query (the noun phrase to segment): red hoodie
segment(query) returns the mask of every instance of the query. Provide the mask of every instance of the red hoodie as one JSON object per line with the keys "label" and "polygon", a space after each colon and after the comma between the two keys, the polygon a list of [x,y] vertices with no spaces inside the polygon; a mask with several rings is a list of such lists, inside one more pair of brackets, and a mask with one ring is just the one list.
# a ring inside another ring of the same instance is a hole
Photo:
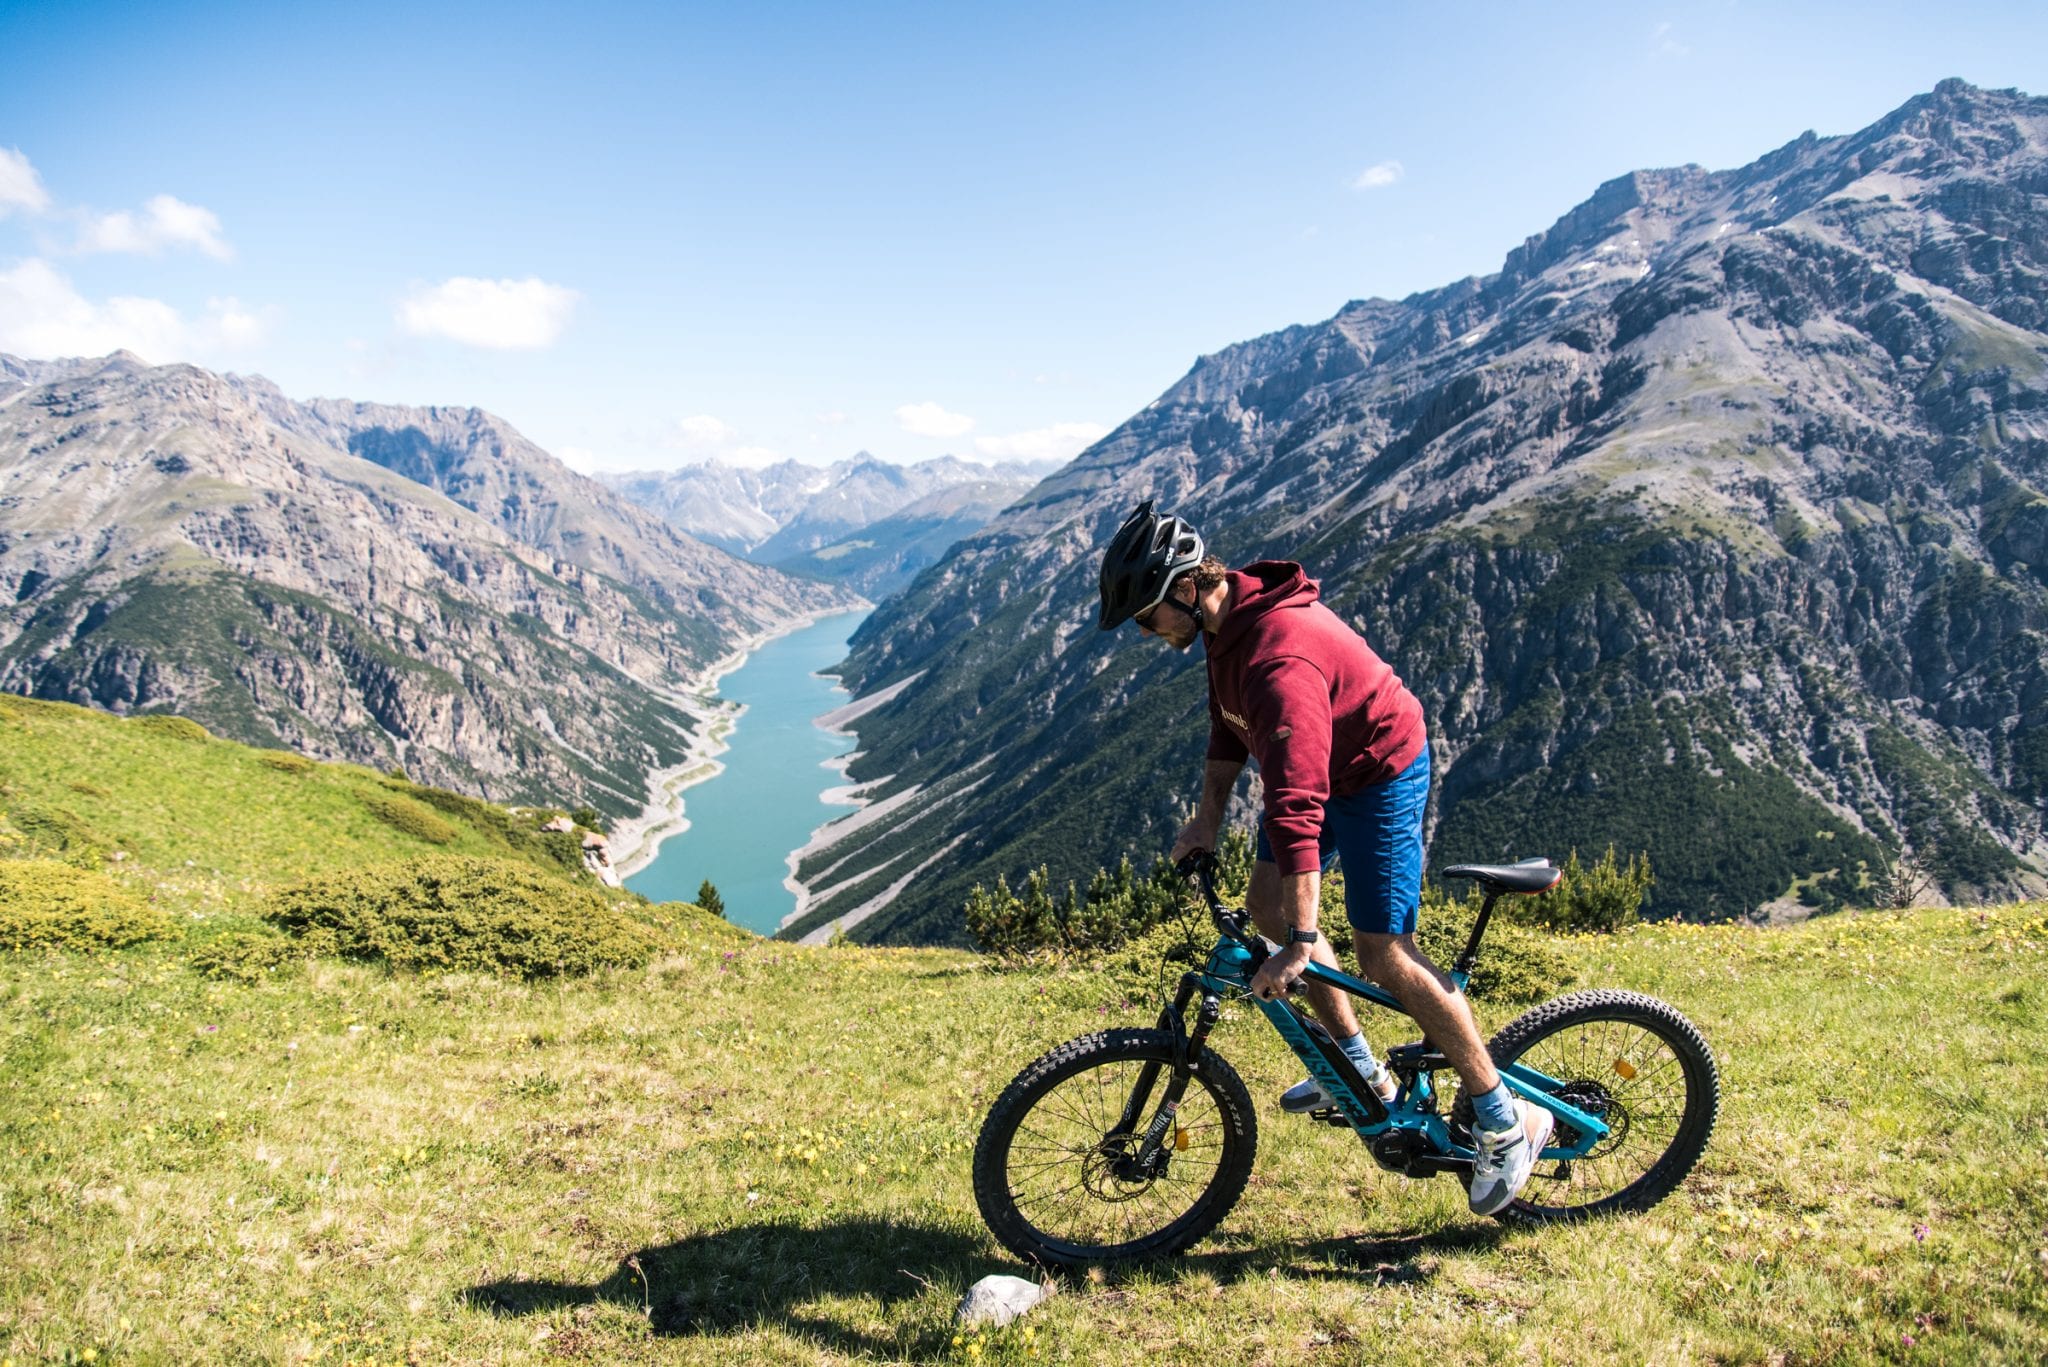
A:
{"label": "red hoodie", "polygon": [[1421,752],[1428,739],[1420,704],[1393,671],[1345,621],[1319,602],[1319,586],[1292,562],[1259,562],[1228,575],[1232,598],[1220,633],[1205,637],[1212,727],[1207,757],[1230,762],[1255,757],[1263,777],[1267,836],[1281,874],[1317,870],[1325,801],[1395,777]]}

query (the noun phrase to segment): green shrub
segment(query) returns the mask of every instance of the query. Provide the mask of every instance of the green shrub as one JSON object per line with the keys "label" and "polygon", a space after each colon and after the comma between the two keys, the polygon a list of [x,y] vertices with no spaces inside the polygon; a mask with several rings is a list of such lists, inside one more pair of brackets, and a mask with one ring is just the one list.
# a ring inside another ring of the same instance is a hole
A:
{"label": "green shrub", "polygon": [[[1109,986],[1107,995],[1119,1000],[1156,1004],[1164,997],[1170,997],[1184,972],[1201,966],[1217,938],[1205,912],[1198,921],[1191,919],[1186,927],[1177,919],[1170,919],[1129,940],[1108,953],[1099,966]],[[1188,926],[1194,929],[1190,940]]]}
{"label": "green shrub", "polygon": [[517,828],[512,814],[505,809],[482,799],[436,787],[397,783],[387,780],[384,786],[399,791],[446,814],[493,831],[508,839],[513,838]]}
{"label": "green shrub", "polygon": [[202,975],[211,978],[254,982],[298,961],[303,952],[295,942],[273,930],[229,930],[204,942],[193,950],[188,961]]}
{"label": "green shrub", "polygon": [[1136,883],[1127,858],[1115,874],[1099,869],[1084,897],[1071,882],[1057,898],[1051,891],[1049,871],[1043,866],[1029,873],[1021,894],[1013,892],[1001,877],[993,891],[977,884],[963,907],[967,928],[981,949],[1002,959],[1020,960],[1041,953],[1083,953],[1114,948],[1158,923],[1149,894],[1150,886]]}
{"label": "green shrub", "polygon": [[432,844],[448,844],[456,838],[456,828],[420,804],[406,797],[379,793],[364,793],[361,799],[365,807],[380,820],[403,833]]}
{"label": "green shrub", "polygon": [[1577,849],[1572,850],[1556,886],[1547,893],[1531,897],[1509,895],[1496,911],[1509,911],[1515,921],[1565,933],[1613,932],[1636,922],[1641,905],[1655,880],[1646,854],[1633,855],[1625,866],[1618,863],[1614,846],[1610,844],[1601,860],[1589,867],[1582,864]]}
{"label": "green shrub", "polygon": [[57,858],[80,867],[94,868],[110,845],[88,822],[65,808],[0,798],[0,845],[0,855],[25,858]]}
{"label": "green shrub", "polygon": [[177,928],[167,913],[146,905],[105,875],[54,861],[31,859],[0,862],[0,948],[12,950],[37,949],[87,950],[124,947],[147,940],[172,937]]}
{"label": "green shrub", "polygon": [[583,862],[581,839],[573,832],[534,831],[524,834],[516,844],[520,848],[543,857],[565,872],[581,878],[588,872]]}
{"label": "green shrub", "polygon": [[[1142,880],[1126,857],[1115,870],[1097,870],[1083,894],[1071,882],[1057,898],[1052,893],[1049,872],[1043,867],[1030,873],[1020,895],[1000,876],[994,891],[976,884],[963,907],[966,924],[978,947],[1002,960],[1019,961],[1046,955],[1096,955],[1145,936],[1174,916],[1177,907],[1191,904],[1196,895],[1165,860],[1158,861]],[[1249,871],[1249,838],[1235,831],[1225,841],[1218,876],[1226,896],[1235,894]]]}
{"label": "green shrub", "polygon": [[0,717],[15,718],[67,719],[79,715],[90,715],[90,710],[72,704],[28,697],[16,694],[0,693]]}
{"label": "green shrub", "polygon": [[640,966],[668,942],[668,936],[630,913],[638,901],[591,886],[571,883],[517,860],[427,855],[416,859],[307,880],[279,890],[262,909],[266,919],[299,939],[303,952],[382,962],[398,968],[434,970],[462,969],[528,977],[583,974],[608,965]]}
{"label": "green shrub", "polygon": [[316,768],[316,762],[305,756],[290,751],[263,751],[258,754],[259,762],[272,769],[282,772],[297,774],[308,772]]}
{"label": "green shrub", "polygon": [[148,714],[130,718],[128,725],[154,734],[185,741],[205,742],[212,738],[210,734],[202,725],[188,718],[167,714]]}
{"label": "green shrub", "polygon": [[540,826],[559,813],[549,809],[520,809],[518,813],[479,798],[447,790],[386,778],[383,786],[465,823],[483,835],[529,857],[537,857],[566,872],[580,877],[586,872],[582,857],[581,837],[574,832],[543,831]]}
{"label": "green shrub", "polygon": [[[1569,962],[1542,934],[1518,925],[1502,914],[1508,910],[1506,901],[1497,903],[1466,990],[1476,1000],[1508,1004],[1535,1002],[1555,995],[1571,982],[1574,974]],[[1417,944],[1438,967],[1448,972],[1465,946],[1484,899],[1476,887],[1457,897],[1438,885],[1425,883],[1416,936]]]}

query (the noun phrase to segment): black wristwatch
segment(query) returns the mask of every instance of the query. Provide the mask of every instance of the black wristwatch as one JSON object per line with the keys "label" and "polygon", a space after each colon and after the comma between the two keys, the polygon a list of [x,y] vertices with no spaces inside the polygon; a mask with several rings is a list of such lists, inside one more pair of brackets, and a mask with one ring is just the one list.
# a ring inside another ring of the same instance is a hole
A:
{"label": "black wristwatch", "polygon": [[1295,928],[1289,930],[1286,942],[1289,946],[1297,943],[1310,944],[1316,943],[1320,938],[1319,932],[1313,929],[1307,930]]}

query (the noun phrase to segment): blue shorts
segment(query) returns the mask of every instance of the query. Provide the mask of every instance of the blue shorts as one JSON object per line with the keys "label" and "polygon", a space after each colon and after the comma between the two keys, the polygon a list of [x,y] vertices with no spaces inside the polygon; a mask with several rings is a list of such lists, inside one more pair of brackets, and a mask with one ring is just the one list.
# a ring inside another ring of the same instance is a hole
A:
{"label": "blue shorts", "polygon": [[[1326,873],[1341,859],[1345,875],[1347,919],[1355,930],[1370,934],[1407,934],[1415,931],[1419,909],[1423,861],[1423,829],[1430,784],[1430,757],[1427,745],[1397,777],[1326,802],[1320,843],[1321,867]],[[1274,858],[1262,818],[1258,830],[1256,859],[1271,863]]]}

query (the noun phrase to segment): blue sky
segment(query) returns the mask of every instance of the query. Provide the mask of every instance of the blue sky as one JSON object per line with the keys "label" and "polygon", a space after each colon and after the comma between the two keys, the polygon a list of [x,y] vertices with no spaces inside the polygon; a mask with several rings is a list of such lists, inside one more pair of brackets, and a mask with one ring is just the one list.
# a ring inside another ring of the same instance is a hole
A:
{"label": "blue sky", "polygon": [[1352,297],[1399,296],[1498,268],[1504,253],[1616,175],[1643,166],[1738,166],[1808,130],[1848,133],[1949,76],[2048,94],[2048,5],[1548,5],[1238,4],[443,6],[128,5],[0,1],[0,351],[39,356],[130,349],[272,377],[291,395],[484,406],[582,467],[647,468],[702,458],[835,460],[863,447],[889,459],[1071,453],[1154,398],[1205,351],[1333,312]]}

